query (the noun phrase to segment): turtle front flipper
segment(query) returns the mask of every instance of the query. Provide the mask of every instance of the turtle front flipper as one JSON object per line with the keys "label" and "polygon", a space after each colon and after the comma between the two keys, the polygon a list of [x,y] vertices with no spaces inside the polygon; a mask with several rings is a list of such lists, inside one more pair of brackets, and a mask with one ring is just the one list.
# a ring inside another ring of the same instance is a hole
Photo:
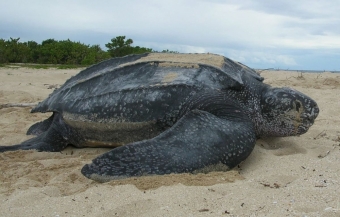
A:
{"label": "turtle front flipper", "polygon": [[153,139],[132,143],[125,146],[121,146],[94,159],[92,163],[85,165],[82,169],[82,174],[91,179],[102,182],[134,176],[151,175],[160,175],[164,174],[192,172],[216,165],[221,165],[221,163],[227,167],[232,168],[237,165],[249,155],[253,149],[256,141],[255,133],[251,122],[244,118],[245,114],[239,111],[235,111],[229,118],[220,118],[206,111],[194,110],[184,116],[172,127]]}
{"label": "turtle front flipper", "polygon": [[56,113],[52,116],[53,120],[50,118],[38,124],[43,123],[45,126],[47,122],[51,126],[44,132],[40,132],[38,136],[27,140],[19,144],[11,146],[0,146],[0,152],[12,151],[19,150],[29,150],[33,149],[38,151],[57,152],[62,150],[68,145],[70,136],[73,133],[71,128],[67,125],[65,123],[62,119],[61,114]]}

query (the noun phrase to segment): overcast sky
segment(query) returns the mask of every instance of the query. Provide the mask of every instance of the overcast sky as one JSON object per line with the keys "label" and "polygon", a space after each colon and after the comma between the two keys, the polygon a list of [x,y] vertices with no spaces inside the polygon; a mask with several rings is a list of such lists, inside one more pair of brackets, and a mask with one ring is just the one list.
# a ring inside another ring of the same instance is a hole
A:
{"label": "overcast sky", "polygon": [[223,55],[254,68],[270,68],[291,69],[340,70],[340,0],[334,0],[241,0],[89,0],[2,0],[0,10],[0,38],[7,39],[20,37],[22,41],[34,40],[39,43],[43,40],[51,38],[58,40],[68,39],[92,45],[100,44],[102,48],[113,38],[120,35],[133,39],[135,45],[161,50],[166,49],[182,52],[209,52]]}

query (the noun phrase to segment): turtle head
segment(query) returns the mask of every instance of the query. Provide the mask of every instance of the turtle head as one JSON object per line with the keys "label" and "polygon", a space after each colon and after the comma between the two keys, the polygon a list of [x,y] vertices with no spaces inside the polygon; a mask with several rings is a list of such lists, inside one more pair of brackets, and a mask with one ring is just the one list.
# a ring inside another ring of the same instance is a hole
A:
{"label": "turtle head", "polygon": [[260,130],[259,134],[263,136],[289,136],[300,135],[306,133],[309,128],[314,122],[319,113],[319,109],[316,102],[312,99],[302,93],[290,88],[285,87],[283,88],[275,88],[269,87],[264,91],[262,93],[261,102],[261,106],[263,122],[260,127],[259,125]]}

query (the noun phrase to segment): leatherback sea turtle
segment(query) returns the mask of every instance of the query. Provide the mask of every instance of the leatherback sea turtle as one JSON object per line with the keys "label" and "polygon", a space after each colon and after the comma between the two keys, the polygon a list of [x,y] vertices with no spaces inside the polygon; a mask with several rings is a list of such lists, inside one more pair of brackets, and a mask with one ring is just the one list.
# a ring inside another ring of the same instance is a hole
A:
{"label": "leatherback sea turtle", "polygon": [[32,110],[32,112],[53,112],[52,116],[44,121],[32,125],[27,133],[38,136],[17,145],[0,147],[0,152],[22,149],[35,149],[39,151],[61,151],[69,144],[79,147],[115,147],[114,149],[98,157],[83,167],[81,172],[87,177],[101,182],[122,178],[145,175],[193,172],[217,165],[232,168],[247,158],[254,148],[256,138],[264,136],[293,136],[305,133],[313,123],[319,112],[316,102],[307,96],[290,88],[274,88],[262,82],[263,78],[253,70],[242,64],[219,55],[209,54],[185,54],[149,53],[111,59],[85,69],[70,79]]}

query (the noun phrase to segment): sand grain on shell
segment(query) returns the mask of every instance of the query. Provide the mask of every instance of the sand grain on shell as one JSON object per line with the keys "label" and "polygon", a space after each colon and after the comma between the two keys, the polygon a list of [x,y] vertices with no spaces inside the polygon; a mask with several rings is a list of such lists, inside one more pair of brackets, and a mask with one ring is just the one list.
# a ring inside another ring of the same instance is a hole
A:
{"label": "sand grain on shell", "polygon": [[162,62],[166,62],[160,65],[165,67],[176,66],[186,67],[190,68],[193,67],[197,68],[199,64],[203,64],[215,66],[215,67],[220,68],[222,67],[224,63],[224,57],[219,55],[206,53],[202,54],[182,54],[162,53],[151,53],[145,57],[139,59],[134,62],[128,64],[132,64],[142,62],[157,61]]}

